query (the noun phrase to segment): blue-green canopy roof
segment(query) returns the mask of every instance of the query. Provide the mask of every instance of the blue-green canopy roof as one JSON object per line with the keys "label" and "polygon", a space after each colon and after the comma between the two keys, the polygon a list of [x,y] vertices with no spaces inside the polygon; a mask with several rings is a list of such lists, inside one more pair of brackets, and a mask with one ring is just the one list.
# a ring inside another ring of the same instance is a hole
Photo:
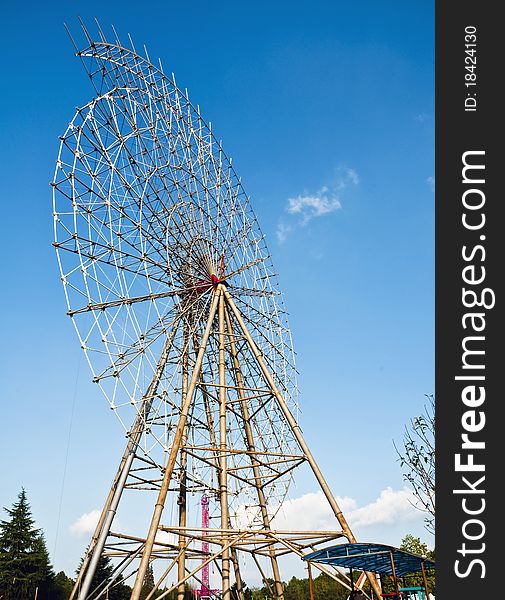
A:
{"label": "blue-green canopy roof", "polygon": [[303,557],[303,560],[362,570],[389,575],[393,575],[391,555],[393,558],[396,575],[400,576],[421,571],[421,563],[425,569],[435,569],[435,563],[421,556],[388,545],[368,543],[349,543],[347,544],[340,544],[318,550]]}

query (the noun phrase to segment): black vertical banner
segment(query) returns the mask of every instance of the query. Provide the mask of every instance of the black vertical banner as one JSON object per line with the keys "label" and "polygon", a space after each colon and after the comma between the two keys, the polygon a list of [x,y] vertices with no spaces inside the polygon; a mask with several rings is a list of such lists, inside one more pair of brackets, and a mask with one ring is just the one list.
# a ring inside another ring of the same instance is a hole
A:
{"label": "black vertical banner", "polygon": [[505,355],[501,347],[505,335],[503,281],[505,274],[505,219],[502,215],[505,202],[504,123],[505,103],[503,97],[505,27],[499,13],[500,4],[489,1],[471,2],[465,0],[458,2],[439,1],[436,5],[436,439],[437,461],[436,492],[436,600],[458,600],[505,597],[505,580],[501,566],[505,536],[504,520],[499,515],[505,502],[504,450],[505,430],[501,406],[505,404],[500,375],[505,378]]}

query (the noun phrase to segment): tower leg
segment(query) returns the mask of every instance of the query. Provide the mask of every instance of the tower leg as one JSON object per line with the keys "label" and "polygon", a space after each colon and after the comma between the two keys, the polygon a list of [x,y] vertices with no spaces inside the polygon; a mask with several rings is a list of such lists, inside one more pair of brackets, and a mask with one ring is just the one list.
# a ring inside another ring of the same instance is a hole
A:
{"label": "tower leg", "polygon": [[[237,351],[230,317],[228,312],[225,307],[225,314],[230,348],[238,391],[243,419],[247,446],[251,458],[255,483],[263,524],[266,530],[270,530],[270,521],[267,509],[265,496],[263,490],[263,485],[258,463],[255,457],[256,453],[253,434],[251,429],[249,412],[244,391],[244,382]],[[284,594],[278,563],[273,550],[269,548],[270,558],[274,580],[276,596],[279,600],[283,600]]]}
{"label": "tower leg", "polygon": [[231,551],[231,559],[233,564],[235,577],[236,587],[237,594],[238,600],[244,600],[244,593],[242,587],[242,582],[238,558],[236,550],[232,546]]}
{"label": "tower leg", "polygon": [[[219,322],[219,434],[219,476],[220,498],[221,522],[221,528],[223,532],[229,528],[228,495],[227,466],[227,442],[226,438],[227,432],[227,421],[226,417],[227,407],[226,372],[225,349],[224,300],[222,292],[219,297],[219,308],[218,312]],[[230,600],[231,595],[230,590],[230,549],[223,550],[222,557],[222,600]],[[226,534],[223,533],[223,547],[226,540]]]}
{"label": "tower leg", "polygon": [[[187,461],[187,454],[184,448],[186,446],[187,434],[187,428],[186,426],[181,443],[182,447],[181,456],[181,476],[178,501],[179,509],[179,527],[185,528],[187,519],[187,475],[186,471]],[[187,331],[188,324],[184,323],[183,346],[182,376],[181,389],[181,405],[183,405],[186,399],[188,384],[188,354],[189,350],[188,345],[189,341]],[[179,538],[178,580],[182,581],[185,575],[186,561],[186,541],[185,536],[181,534]],[[177,590],[177,600],[184,600],[185,588],[185,584],[181,583]]]}
{"label": "tower leg", "polygon": [[221,292],[219,287],[214,293],[205,330],[202,339],[184,403],[181,409],[181,413],[168,459],[160,489],[153,513],[149,530],[136,578],[132,591],[131,600],[139,600],[142,586],[154,544],[166,498],[185,428],[188,414],[194,392],[200,373],[206,346],[210,335]]}

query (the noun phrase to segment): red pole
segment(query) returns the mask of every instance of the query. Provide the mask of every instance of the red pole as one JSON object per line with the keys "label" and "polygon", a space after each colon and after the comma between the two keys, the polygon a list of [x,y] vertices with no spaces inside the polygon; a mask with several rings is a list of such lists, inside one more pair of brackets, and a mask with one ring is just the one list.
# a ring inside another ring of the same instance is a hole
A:
{"label": "red pole", "polygon": [[[207,496],[204,494],[201,501],[202,513],[202,536],[208,536],[209,518],[209,509],[208,505],[209,501]],[[210,597],[209,566],[208,564],[207,564],[202,567],[202,582],[200,590],[200,597]],[[205,562],[209,553],[209,543],[206,541],[202,541],[202,562]]]}

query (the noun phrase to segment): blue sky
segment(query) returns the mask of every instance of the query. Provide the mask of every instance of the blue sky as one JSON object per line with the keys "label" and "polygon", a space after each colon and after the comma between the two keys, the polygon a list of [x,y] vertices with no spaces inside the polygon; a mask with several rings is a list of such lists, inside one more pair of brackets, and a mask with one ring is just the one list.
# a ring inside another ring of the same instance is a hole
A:
{"label": "blue sky", "polygon": [[[73,573],[88,539],[70,528],[80,517],[101,506],[124,443],[121,427],[94,386],[68,318],[52,243],[51,187],[59,140],[76,108],[92,99],[92,89],[62,25],[78,31],[77,14],[89,24],[95,15],[106,30],[112,22],[123,40],[130,32],[137,46],[146,45],[152,59],[158,57],[201,108],[242,179],[270,248],[288,308],[298,362],[302,429],[333,490],[354,513],[359,539],[397,544],[406,533],[414,533],[433,546],[419,515],[405,509],[404,483],[392,441],[401,442],[404,426],[424,409],[425,395],[434,392],[434,101],[433,6],[431,2],[224,2],[152,2],[147,5],[127,2],[63,2],[11,4],[4,7],[0,136],[3,259],[1,263],[2,369],[1,506],[10,506],[24,485],[39,526],[43,527],[56,569]],[[292,494],[303,505],[317,487],[303,474]]]}

